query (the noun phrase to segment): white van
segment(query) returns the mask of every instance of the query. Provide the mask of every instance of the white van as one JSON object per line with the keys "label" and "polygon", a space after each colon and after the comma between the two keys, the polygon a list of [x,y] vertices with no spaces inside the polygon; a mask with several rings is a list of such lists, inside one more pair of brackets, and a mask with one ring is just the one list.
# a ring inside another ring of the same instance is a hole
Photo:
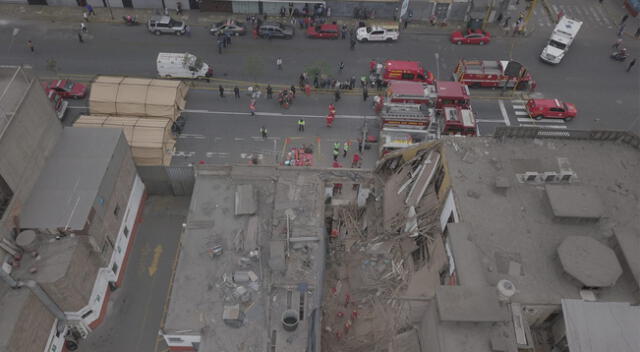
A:
{"label": "white van", "polygon": [[213,69],[208,65],[194,55],[187,53],[159,53],[157,60],[157,69],[159,77],[168,78],[179,78],[202,79],[209,80],[213,73]]}
{"label": "white van", "polygon": [[560,63],[575,38],[583,23],[583,22],[571,19],[565,16],[563,16],[555,27],[547,45],[543,50],[540,56],[541,59],[549,63],[556,64]]}

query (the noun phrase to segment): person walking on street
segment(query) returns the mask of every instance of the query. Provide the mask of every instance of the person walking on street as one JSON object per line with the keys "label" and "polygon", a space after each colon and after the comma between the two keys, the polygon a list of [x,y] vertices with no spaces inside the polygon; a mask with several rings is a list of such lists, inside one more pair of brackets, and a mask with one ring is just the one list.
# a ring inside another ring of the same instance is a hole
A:
{"label": "person walking on street", "polygon": [[343,158],[346,158],[347,155],[350,147],[350,145],[348,141],[345,141],[343,144]]}
{"label": "person walking on street", "polygon": [[627,20],[629,16],[630,15],[626,14],[621,18],[620,25],[624,24]]}
{"label": "person walking on street", "polygon": [[85,22],[89,22],[88,12],[87,14],[87,12],[83,12],[83,19]]}
{"label": "person walking on street", "polygon": [[613,49],[619,49],[623,42],[623,39],[622,38],[618,38],[614,43],[612,46]]}
{"label": "person walking on street", "polygon": [[298,131],[300,132],[304,132],[306,123],[304,119],[299,119],[298,122]]}
{"label": "person walking on street", "polygon": [[83,22],[81,22],[81,31],[82,33],[86,33],[87,32],[87,28],[85,23]]}
{"label": "person walking on street", "polygon": [[344,68],[344,64],[343,61],[340,61],[339,66],[338,64],[339,73],[343,73],[342,72]]}
{"label": "person walking on street", "polygon": [[272,87],[270,85],[269,83],[266,89],[267,97],[267,99],[272,99],[272,92],[273,94]]}
{"label": "person walking on street", "polygon": [[240,97],[240,91],[238,87],[236,85],[234,88],[234,95],[236,99],[239,99]]}
{"label": "person walking on street", "polygon": [[341,97],[340,90],[338,89],[336,89],[334,94],[335,102],[339,101]]}
{"label": "person walking on street", "polygon": [[87,11],[88,15],[92,15],[95,16],[96,14],[96,12],[95,12],[93,7],[91,6],[93,5],[87,4],[85,7]]}
{"label": "person walking on street", "polygon": [[629,64],[626,70],[626,72],[629,72],[636,63],[637,58],[634,58]]}
{"label": "person walking on street", "polygon": [[341,28],[341,38],[342,40],[346,39],[347,31],[347,26],[343,24]]}
{"label": "person walking on street", "polygon": [[251,116],[255,116],[256,106],[256,100],[251,98],[249,106],[250,114]]}
{"label": "person walking on street", "polygon": [[282,64],[283,62],[281,58],[279,56],[276,61],[277,68],[278,70],[282,70]]}
{"label": "person walking on street", "polygon": [[334,143],[333,148],[334,150],[338,150],[338,152],[341,146],[341,143],[337,141],[335,142]]}
{"label": "person walking on street", "polygon": [[223,44],[221,38],[218,38],[217,41],[218,53],[221,54],[222,54],[222,50]]}
{"label": "person walking on street", "polygon": [[351,167],[354,168],[359,167],[360,157],[361,156],[357,153],[356,153],[353,155]]}
{"label": "person walking on street", "polygon": [[336,162],[338,158],[339,154],[339,150],[337,149],[333,149],[333,161]]}
{"label": "person walking on street", "polygon": [[176,5],[176,14],[178,15],[182,15],[182,4],[181,2],[177,2]]}
{"label": "person walking on street", "polygon": [[368,97],[368,90],[366,86],[363,89],[363,101],[367,101]]}
{"label": "person walking on street", "polygon": [[32,53],[34,53],[35,49],[34,48],[33,42],[30,40],[27,41],[27,46]]}
{"label": "person walking on street", "polygon": [[224,98],[224,87],[221,85],[219,85],[219,92],[220,98]]}
{"label": "person walking on street", "polygon": [[260,132],[262,139],[266,139],[268,136],[268,130],[264,127],[266,126],[262,126],[260,129]]}
{"label": "person walking on street", "polygon": [[80,43],[84,43],[83,39],[82,34],[83,33],[79,32],[77,34],[78,39]]}
{"label": "person walking on street", "polygon": [[294,99],[296,95],[296,89],[294,85],[291,85],[290,89],[292,93],[293,97]]}
{"label": "person walking on street", "polygon": [[350,39],[350,49],[353,50],[354,50],[356,43],[356,39],[352,36]]}
{"label": "person walking on street", "polygon": [[621,24],[618,31],[617,35],[618,37],[622,37],[622,34],[623,36],[625,24]]}
{"label": "person walking on street", "polygon": [[639,26],[636,31],[634,36],[636,40],[637,39],[640,39],[640,26]]}

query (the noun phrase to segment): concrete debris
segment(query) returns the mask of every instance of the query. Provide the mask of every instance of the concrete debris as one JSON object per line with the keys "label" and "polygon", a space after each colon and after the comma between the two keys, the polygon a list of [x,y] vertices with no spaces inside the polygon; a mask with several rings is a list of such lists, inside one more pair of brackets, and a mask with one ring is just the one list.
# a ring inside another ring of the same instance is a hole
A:
{"label": "concrete debris", "polygon": [[233,282],[236,283],[244,283],[250,281],[250,276],[249,271],[235,271],[233,275]]}
{"label": "concrete debris", "polygon": [[257,207],[257,194],[252,185],[238,185],[236,189],[235,196],[235,216],[244,215],[252,215],[256,213]]}
{"label": "concrete debris", "polygon": [[231,327],[236,328],[241,328],[244,322],[244,312],[241,311],[239,303],[234,305],[224,306],[223,319],[224,323]]}

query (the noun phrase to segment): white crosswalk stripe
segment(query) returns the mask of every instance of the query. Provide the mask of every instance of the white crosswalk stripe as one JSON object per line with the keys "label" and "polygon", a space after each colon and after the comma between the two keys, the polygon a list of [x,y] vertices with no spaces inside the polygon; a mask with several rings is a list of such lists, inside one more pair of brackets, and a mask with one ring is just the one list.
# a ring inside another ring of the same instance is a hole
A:
{"label": "white crosswalk stripe", "polygon": [[528,115],[526,111],[521,111],[517,110],[516,109],[515,114],[519,116],[524,116]]}
{"label": "white crosswalk stripe", "polygon": [[569,127],[565,125],[544,125],[544,126],[533,124],[522,124],[519,126],[524,127],[533,127],[540,128],[559,129],[566,129]]}
{"label": "white crosswalk stripe", "polygon": [[560,119],[547,119],[535,120],[531,118],[518,118],[517,120],[518,122],[527,123],[548,123],[561,124],[565,124],[565,121]]}
{"label": "white crosswalk stripe", "polygon": [[[612,28],[616,24],[610,19],[600,4],[592,4],[590,5],[551,5],[552,12],[556,14],[562,13],[568,17],[588,23],[592,26],[594,25],[608,28]],[[555,26],[555,18],[551,20],[545,10],[539,9],[534,9],[533,14],[539,26],[544,27],[551,27]]]}

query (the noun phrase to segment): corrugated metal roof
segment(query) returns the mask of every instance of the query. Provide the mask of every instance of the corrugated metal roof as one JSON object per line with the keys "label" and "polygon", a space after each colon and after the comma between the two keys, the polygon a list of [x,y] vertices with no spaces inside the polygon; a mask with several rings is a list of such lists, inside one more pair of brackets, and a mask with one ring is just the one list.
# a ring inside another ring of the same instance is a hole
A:
{"label": "corrugated metal roof", "polygon": [[92,205],[95,200],[104,175],[118,142],[122,135],[122,129],[86,128],[65,128],[60,139],[41,174],[33,190],[20,215],[20,224],[22,228],[57,228],[80,229],[84,227]]}

